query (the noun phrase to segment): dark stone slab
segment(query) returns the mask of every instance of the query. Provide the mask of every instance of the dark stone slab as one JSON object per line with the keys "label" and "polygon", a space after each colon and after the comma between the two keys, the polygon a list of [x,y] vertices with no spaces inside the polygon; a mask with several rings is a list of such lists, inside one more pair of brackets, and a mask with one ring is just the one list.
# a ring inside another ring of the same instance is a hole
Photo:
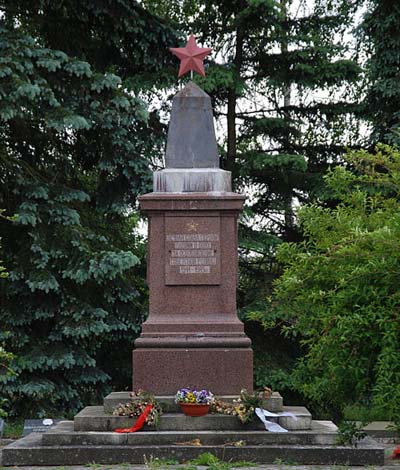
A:
{"label": "dark stone slab", "polygon": [[29,434],[33,432],[41,433],[46,432],[50,429],[62,421],[60,419],[54,420],[56,419],[45,418],[47,419],[29,419],[25,420],[24,425],[23,432],[23,436],[27,436]]}
{"label": "dark stone slab", "polygon": [[205,445],[201,446],[157,445],[152,446],[136,445],[100,445],[42,446],[41,434],[33,433],[28,436],[15,442],[3,449],[2,466],[21,465],[61,465],[111,464],[126,463],[142,464],[154,458],[167,459],[174,459],[180,462],[185,462],[197,457],[202,453],[209,452],[215,455],[220,459],[228,462],[244,460],[256,463],[272,463],[278,459],[282,461],[293,461],[299,464],[328,465],[384,465],[384,449],[368,438],[359,443],[359,448],[324,446],[277,445],[250,445],[239,447],[227,445]]}
{"label": "dark stone slab", "polygon": [[165,159],[167,168],[219,168],[219,159],[215,134],[212,110],[210,97],[194,83],[190,81],[173,99],[171,117],[169,126],[167,146]]}

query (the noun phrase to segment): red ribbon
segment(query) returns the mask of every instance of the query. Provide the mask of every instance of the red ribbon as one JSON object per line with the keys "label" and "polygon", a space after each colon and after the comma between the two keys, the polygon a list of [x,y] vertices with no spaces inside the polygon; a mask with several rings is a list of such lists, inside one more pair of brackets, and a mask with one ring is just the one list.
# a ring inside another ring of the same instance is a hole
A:
{"label": "red ribbon", "polygon": [[131,428],[119,428],[114,430],[114,432],[121,433],[131,433],[136,432],[142,429],[144,426],[147,417],[153,407],[153,405],[152,404],[148,404],[143,412],[138,418],[134,424]]}
{"label": "red ribbon", "polygon": [[393,451],[391,458],[394,459],[400,459],[400,446],[397,446]]}

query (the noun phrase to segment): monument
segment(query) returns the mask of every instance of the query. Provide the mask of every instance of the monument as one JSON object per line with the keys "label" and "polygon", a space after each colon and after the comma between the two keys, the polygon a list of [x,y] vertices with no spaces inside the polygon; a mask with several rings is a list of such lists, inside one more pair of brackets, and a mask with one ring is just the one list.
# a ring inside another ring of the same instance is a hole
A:
{"label": "monument", "polygon": [[148,268],[149,302],[149,316],[143,327],[141,337],[136,340],[133,355],[133,389],[150,390],[158,395],[173,395],[180,387],[189,386],[209,389],[218,394],[239,395],[241,388],[253,389],[253,371],[251,342],[244,333],[243,326],[236,313],[237,259],[237,219],[242,209],[244,196],[231,192],[231,173],[220,169],[210,97],[191,81],[174,97],[166,153],[166,169],[154,173],[153,192],[139,197],[141,212],[147,215],[149,222]]}
{"label": "monument", "polygon": [[[205,387],[222,398],[230,400],[239,394],[241,388],[252,390],[253,371],[251,345],[236,314],[237,254],[237,219],[242,209],[244,197],[231,191],[231,174],[220,169],[210,99],[198,86],[190,82],[174,97],[165,159],[167,168],[154,173],[153,192],[140,197],[140,209],[149,219],[148,283],[150,290],[149,314],[133,352],[133,389],[141,388],[155,394],[164,407],[158,429],[146,428],[142,431],[127,434],[114,432],[116,428],[129,428],[133,423],[129,416],[113,415],[113,408],[132,399],[129,392],[114,392],[104,398],[103,406],[87,406],[70,421],[63,421],[45,433],[32,433],[4,448],[2,454],[2,465],[64,465],[142,463],[153,458],[165,458],[185,462],[204,452],[209,452],[226,461],[245,460],[260,463],[292,460],[302,464],[383,465],[385,451],[373,441],[367,439],[359,443],[358,448],[337,445],[337,428],[333,422],[312,420],[310,412],[302,406],[287,407],[278,393],[262,406],[268,410],[259,410],[283,427],[285,432],[266,432],[263,423],[256,419],[244,425],[234,415],[216,414],[193,418],[183,415],[173,401],[173,396],[180,387]],[[197,47],[195,40],[191,36],[186,47],[171,50],[181,59],[180,75],[193,70],[204,75],[203,59],[211,49]]]}
{"label": "monument", "polygon": [[[251,343],[244,333],[243,326],[236,313],[237,257],[237,219],[242,209],[244,196],[231,192],[231,173],[219,168],[219,159],[210,97],[193,82],[189,82],[173,99],[165,158],[166,168],[154,173],[153,192],[139,197],[141,212],[147,215],[149,222],[148,268],[149,302],[149,318],[143,325],[141,337],[136,340],[133,355],[133,388],[149,390],[159,395],[172,395],[183,386],[206,388],[218,394],[239,395],[241,388],[253,389],[253,364]],[[198,47],[192,35],[186,47],[170,49],[181,61],[179,77],[192,69],[204,76],[203,59],[212,49]]]}

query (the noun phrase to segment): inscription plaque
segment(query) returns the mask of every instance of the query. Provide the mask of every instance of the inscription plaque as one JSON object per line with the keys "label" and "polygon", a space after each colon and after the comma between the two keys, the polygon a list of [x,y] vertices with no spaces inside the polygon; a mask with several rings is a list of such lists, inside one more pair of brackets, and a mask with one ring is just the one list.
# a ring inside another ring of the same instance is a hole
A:
{"label": "inscription plaque", "polygon": [[49,418],[40,420],[34,419],[29,419],[25,420],[24,424],[23,433],[23,437],[24,437],[33,432],[43,433],[46,432],[57,424],[63,420],[59,419],[50,419]]}
{"label": "inscription plaque", "polygon": [[166,217],[165,222],[165,251],[166,255],[165,272],[165,284],[170,285],[220,285],[220,217]]}

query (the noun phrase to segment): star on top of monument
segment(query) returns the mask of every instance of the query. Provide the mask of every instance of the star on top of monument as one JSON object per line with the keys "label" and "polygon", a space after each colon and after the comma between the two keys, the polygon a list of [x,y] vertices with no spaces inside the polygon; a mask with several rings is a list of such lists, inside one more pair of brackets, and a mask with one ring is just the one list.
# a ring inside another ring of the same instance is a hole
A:
{"label": "star on top of monument", "polygon": [[204,48],[198,47],[196,41],[195,37],[191,35],[188,40],[186,46],[183,48],[170,48],[170,51],[181,60],[178,76],[178,78],[188,72],[192,70],[198,72],[201,76],[205,76],[204,66],[203,61],[206,56],[211,52],[212,48]]}

